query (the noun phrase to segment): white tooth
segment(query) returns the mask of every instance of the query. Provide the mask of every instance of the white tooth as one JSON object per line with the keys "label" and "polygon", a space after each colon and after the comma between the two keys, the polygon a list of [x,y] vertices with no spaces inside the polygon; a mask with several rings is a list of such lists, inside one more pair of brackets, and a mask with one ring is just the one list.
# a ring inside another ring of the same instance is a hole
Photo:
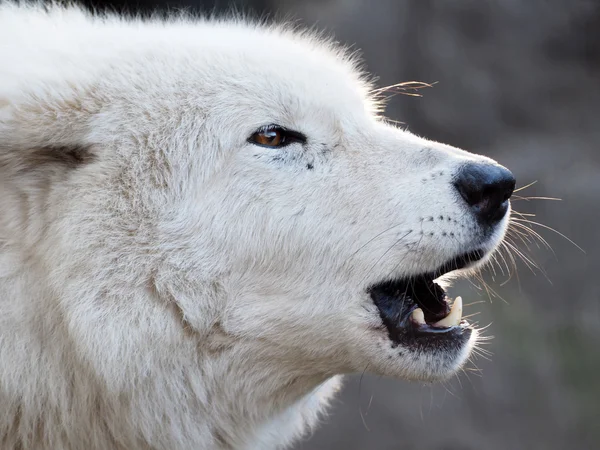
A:
{"label": "white tooth", "polygon": [[434,327],[450,327],[459,325],[462,317],[462,298],[457,296],[453,303],[450,313],[443,319],[433,324]]}
{"label": "white tooth", "polygon": [[418,324],[423,324],[424,326],[425,322],[426,324],[423,311],[419,307],[412,312],[411,316],[412,320]]}

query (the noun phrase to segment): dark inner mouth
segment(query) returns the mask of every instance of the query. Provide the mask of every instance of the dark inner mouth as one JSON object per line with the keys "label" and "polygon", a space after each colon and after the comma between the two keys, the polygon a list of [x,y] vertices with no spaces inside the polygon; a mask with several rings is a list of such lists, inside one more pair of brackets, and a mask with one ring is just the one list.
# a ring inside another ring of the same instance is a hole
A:
{"label": "dark inner mouth", "polygon": [[[449,300],[443,288],[436,284],[433,280],[449,272],[461,269],[483,258],[484,253],[481,249],[458,256],[442,266],[437,270],[408,278],[383,281],[372,286],[367,290],[378,309],[383,322],[388,330],[391,339],[396,342],[410,335],[426,334],[430,335],[457,331],[467,324],[454,314],[450,318],[451,308]],[[420,312],[412,313],[418,309],[422,310],[423,316],[419,318]],[[456,318],[456,321],[450,320]]]}

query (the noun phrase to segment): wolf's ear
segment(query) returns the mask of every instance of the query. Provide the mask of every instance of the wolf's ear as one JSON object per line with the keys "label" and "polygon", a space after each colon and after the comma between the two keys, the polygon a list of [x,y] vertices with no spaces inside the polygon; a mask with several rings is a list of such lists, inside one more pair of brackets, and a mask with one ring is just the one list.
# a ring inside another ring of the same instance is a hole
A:
{"label": "wolf's ear", "polygon": [[52,102],[36,96],[31,96],[24,101],[19,103],[0,98],[0,177],[12,178],[16,177],[23,178],[32,175],[39,177],[45,174],[52,175],[81,167],[94,161],[96,157],[94,147],[86,137],[88,129],[88,117],[71,102]]}

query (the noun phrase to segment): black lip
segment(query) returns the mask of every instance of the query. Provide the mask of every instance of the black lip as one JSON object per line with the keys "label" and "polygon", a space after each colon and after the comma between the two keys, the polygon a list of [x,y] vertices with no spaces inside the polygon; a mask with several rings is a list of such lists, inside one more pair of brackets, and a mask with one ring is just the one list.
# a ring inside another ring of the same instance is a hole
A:
{"label": "black lip", "polygon": [[[450,308],[446,298],[445,291],[432,280],[449,272],[467,267],[471,264],[482,259],[486,253],[482,250],[475,250],[458,256],[434,271],[404,279],[387,280],[373,285],[367,290],[378,309],[382,320],[388,331],[390,339],[395,343],[403,342],[422,345],[426,340],[430,344],[449,340],[453,341],[467,339],[472,334],[465,321],[458,326],[443,328],[439,328],[428,325],[444,318],[449,312]],[[417,308],[422,308],[427,324],[417,324],[410,320],[412,312]]]}
{"label": "black lip", "polygon": [[462,254],[441,266],[441,267],[431,273],[430,276],[434,279],[439,277],[445,274],[453,271],[462,269],[482,259],[485,255],[485,251],[480,249],[472,251]]}

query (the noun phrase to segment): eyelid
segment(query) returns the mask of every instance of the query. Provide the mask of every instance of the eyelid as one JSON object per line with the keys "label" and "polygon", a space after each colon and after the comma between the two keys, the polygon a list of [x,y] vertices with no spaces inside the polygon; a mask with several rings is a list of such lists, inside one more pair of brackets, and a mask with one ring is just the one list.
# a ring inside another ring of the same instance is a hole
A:
{"label": "eyelid", "polygon": [[287,145],[295,141],[304,144],[307,142],[307,137],[303,133],[293,130],[291,130],[283,126],[275,124],[269,124],[271,125],[266,125],[259,128],[255,133],[270,131],[278,129],[283,131],[287,137],[289,137],[292,142],[288,142],[288,144],[284,144],[283,146]]}

